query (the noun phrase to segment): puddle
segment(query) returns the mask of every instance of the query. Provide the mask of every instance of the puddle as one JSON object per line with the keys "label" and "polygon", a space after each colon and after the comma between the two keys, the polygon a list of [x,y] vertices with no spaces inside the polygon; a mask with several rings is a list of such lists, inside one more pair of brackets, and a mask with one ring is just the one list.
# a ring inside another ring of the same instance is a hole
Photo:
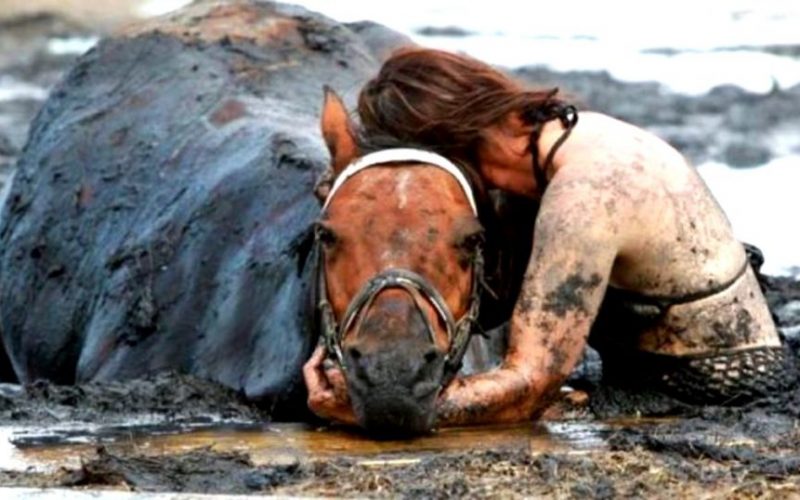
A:
{"label": "puddle", "polygon": [[516,451],[526,450],[532,453],[555,452],[579,453],[605,447],[605,439],[621,422],[562,421],[513,426],[445,429],[431,435],[411,440],[379,441],[341,429],[320,428],[298,423],[273,424],[194,422],[169,425],[139,421],[132,425],[95,426],[84,423],[49,427],[50,428],[0,426],[0,469],[33,472],[52,472],[62,467],[79,468],[82,461],[96,457],[98,444],[102,444],[113,453],[159,456],[175,455],[199,449],[221,452],[242,452],[248,454],[255,465],[283,464],[329,457],[352,457],[366,466],[414,463],[431,454],[472,450]]}

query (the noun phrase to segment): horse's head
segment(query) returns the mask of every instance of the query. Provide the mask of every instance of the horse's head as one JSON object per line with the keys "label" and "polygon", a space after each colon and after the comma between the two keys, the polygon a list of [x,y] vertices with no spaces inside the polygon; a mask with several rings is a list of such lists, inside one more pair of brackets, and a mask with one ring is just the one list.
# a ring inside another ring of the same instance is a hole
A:
{"label": "horse's head", "polygon": [[429,431],[435,423],[435,402],[440,390],[457,371],[478,311],[478,284],[482,275],[482,231],[470,185],[460,170],[440,156],[418,150],[392,149],[361,156],[344,105],[331,91],[327,91],[321,126],[331,155],[335,181],[326,196],[316,232],[320,253],[319,291],[322,332],[330,353],[343,367],[355,413],[361,425],[371,431],[385,433],[417,433]]}

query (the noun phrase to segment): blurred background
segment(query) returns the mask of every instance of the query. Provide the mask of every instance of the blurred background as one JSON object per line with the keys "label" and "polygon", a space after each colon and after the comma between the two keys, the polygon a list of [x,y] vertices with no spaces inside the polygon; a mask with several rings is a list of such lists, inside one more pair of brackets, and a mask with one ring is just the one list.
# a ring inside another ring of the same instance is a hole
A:
{"label": "blurred background", "polygon": [[[756,0],[641,2],[632,0],[525,2],[502,0],[465,2],[457,0],[405,0],[401,3],[366,0],[302,0],[295,2],[341,21],[374,20],[406,34],[420,44],[464,52],[503,67],[530,84],[557,85],[575,94],[584,106],[603,111],[650,129],[680,149],[696,165],[729,216],[740,239],[762,246],[767,258],[766,272],[800,277],[800,234],[797,221],[800,193],[800,3],[795,0]],[[163,15],[190,2],[183,0],[0,0],[0,194],[8,186],[15,161],[25,144],[29,124],[55,84],[78,56],[125,24],[145,17]]]}

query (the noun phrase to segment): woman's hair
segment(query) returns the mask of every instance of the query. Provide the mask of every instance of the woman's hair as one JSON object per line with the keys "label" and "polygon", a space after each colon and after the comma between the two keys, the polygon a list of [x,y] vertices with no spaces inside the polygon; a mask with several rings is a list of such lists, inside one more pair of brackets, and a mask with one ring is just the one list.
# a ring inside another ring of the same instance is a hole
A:
{"label": "woman's hair", "polygon": [[390,137],[398,144],[421,145],[451,158],[477,166],[477,148],[480,143],[482,131],[489,126],[498,124],[515,111],[526,122],[533,124],[547,119],[547,110],[562,102],[555,97],[559,89],[530,90],[491,66],[470,57],[433,49],[407,48],[395,52],[383,65],[378,74],[364,86],[359,95],[358,112],[362,125],[362,142],[369,148],[370,141]]}

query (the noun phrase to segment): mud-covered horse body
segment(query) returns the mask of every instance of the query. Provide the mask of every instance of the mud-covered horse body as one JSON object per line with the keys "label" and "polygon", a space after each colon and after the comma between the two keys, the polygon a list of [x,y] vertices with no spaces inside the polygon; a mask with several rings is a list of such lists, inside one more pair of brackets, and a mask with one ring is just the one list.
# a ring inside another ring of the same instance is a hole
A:
{"label": "mud-covered horse body", "polygon": [[[0,221],[0,326],[9,380],[48,379],[63,384],[132,378],[170,369],[219,381],[273,407],[279,417],[300,418],[307,402],[300,371],[320,336],[315,313],[316,263],[308,230],[321,212],[313,187],[330,160],[318,128],[324,83],[352,95],[378,68],[381,57],[407,39],[372,24],[344,26],[294,7],[241,2],[226,4],[199,3],[172,18],[134,29],[125,36],[103,42],[81,59],[45,105],[34,125]],[[487,226],[486,272],[482,282],[500,295],[481,299],[481,324],[494,326],[508,317],[527,259],[530,231],[514,217],[499,217]],[[501,335],[496,344],[473,340],[463,366],[466,371],[482,370],[498,362],[503,350]],[[472,274],[454,258],[444,260],[458,269],[447,276],[468,278]],[[402,230],[410,222],[396,218],[391,224]],[[373,402],[373,390],[364,395]],[[386,396],[394,401],[394,388]]]}
{"label": "mud-covered horse body", "polygon": [[160,370],[177,370],[211,378],[245,392],[250,398],[280,401],[303,393],[299,370],[316,342],[310,292],[313,265],[307,265],[303,242],[305,231],[320,210],[312,186],[328,161],[317,127],[323,82],[353,93],[381,62],[370,46],[385,51],[404,39],[388,31],[365,25],[349,28],[298,8],[271,4],[238,2],[226,5],[203,3],[123,37],[104,41],[82,58],[50,98],[36,120],[0,222],[0,330],[14,372],[21,382],[44,378],[64,383],[134,377]]}

